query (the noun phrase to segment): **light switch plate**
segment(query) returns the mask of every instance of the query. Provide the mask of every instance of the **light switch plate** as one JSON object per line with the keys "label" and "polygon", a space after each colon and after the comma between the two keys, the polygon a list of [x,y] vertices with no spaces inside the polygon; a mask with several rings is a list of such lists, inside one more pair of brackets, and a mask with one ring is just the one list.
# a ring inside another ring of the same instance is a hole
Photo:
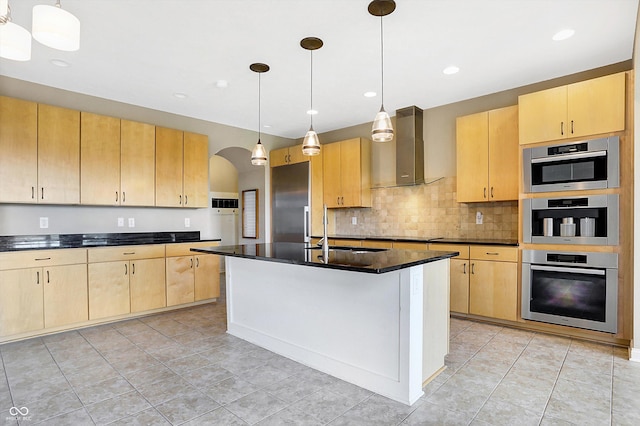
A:
{"label": "light switch plate", "polygon": [[133,218],[128,218],[128,227],[132,228],[135,227],[135,219]]}
{"label": "light switch plate", "polygon": [[353,225],[357,225],[357,217],[352,217],[351,220],[351,224]]}
{"label": "light switch plate", "polygon": [[190,226],[190,218],[185,218],[184,221],[184,226],[187,228],[191,227]]}
{"label": "light switch plate", "polygon": [[118,219],[117,217],[117,226],[120,227],[124,227],[124,219],[123,217],[119,217]]}
{"label": "light switch plate", "polygon": [[48,217],[40,217],[39,220],[39,227],[42,229],[48,228],[49,226]]}
{"label": "light switch plate", "polygon": [[483,224],[483,215],[482,213],[478,211],[476,214],[476,224]]}

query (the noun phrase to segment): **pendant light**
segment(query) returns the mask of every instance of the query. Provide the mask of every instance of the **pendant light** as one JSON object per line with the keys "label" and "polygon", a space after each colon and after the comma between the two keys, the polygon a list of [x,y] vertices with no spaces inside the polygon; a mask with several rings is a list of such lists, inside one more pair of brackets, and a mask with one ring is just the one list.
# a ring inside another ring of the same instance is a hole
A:
{"label": "pendant light", "polygon": [[19,25],[15,24],[11,21],[11,10],[7,0],[0,0],[0,57],[7,59],[19,61],[27,61],[31,59],[31,36],[28,30]]}
{"label": "pendant light", "polygon": [[384,56],[383,33],[383,21],[382,17],[390,14],[395,10],[396,6],[395,1],[391,0],[374,0],[368,5],[368,10],[371,15],[380,17],[380,34],[381,56],[381,107],[373,122],[372,129],[372,140],[375,142],[390,142],[393,138],[394,132],[389,115],[384,109]]}
{"label": "pendant light", "polygon": [[56,0],[56,5],[37,5],[33,7],[32,28],[33,38],[39,42],[49,47],[65,51],[76,51],[79,49],[80,31],[80,22],[76,16],[61,8],[60,0]]}
{"label": "pendant light", "polygon": [[311,119],[310,127],[303,140],[302,149],[303,154],[307,156],[314,156],[320,154],[321,149],[319,139],[317,134],[313,128],[313,116],[315,112],[313,108],[313,51],[323,47],[323,42],[321,39],[314,37],[308,37],[301,40],[300,45],[305,49],[310,51],[311,60],[310,87],[311,85],[310,96],[310,108],[309,112]]}
{"label": "pendant light", "polygon": [[261,138],[261,74],[270,70],[269,66],[267,64],[259,63],[254,63],[250,65],[251,71],[258,73],[259,84],[258,97],[258,141],[252,152],[251,161],[253,165],[265,165],[267,161],[266,151],[261,143],[260,136]]}

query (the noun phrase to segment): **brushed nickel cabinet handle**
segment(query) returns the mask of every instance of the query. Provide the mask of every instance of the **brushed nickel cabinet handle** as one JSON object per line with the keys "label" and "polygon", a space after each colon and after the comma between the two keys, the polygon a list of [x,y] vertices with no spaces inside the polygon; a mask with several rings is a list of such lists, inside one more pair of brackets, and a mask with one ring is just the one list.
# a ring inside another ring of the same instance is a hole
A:
{"label": "brushed nickel cabinet handle", "polygon": [[474,268],[475,264],[473,262],[471,265],[471,274],[475,274],[475,272]]}
{"label": "brushed nickel cabinet handle", "polygon": [[574,120],[571,120],[571,134],[575,133],[574,132]]}
{"label": "brushed nickel cabinet handle", "polygon": [[51,260],[51,258],[49,257],[45,257],[47,258],[36,258],[33,260],[38,261]]}
{"label": "brushed nickel cabinet handle", "polygon": [[44,197],[44,187],[42,187],[41,190],[41,198],[43,201]]}
{"label": "brushed nickel cabinet handle", "polygon": [[179,195],[179,204],[182,205],[182,195]]}
{"label": "brushed nickel cabinet handle", "polygon": [[485,186],[483,189],[483,198],[487,198],[487,189]]}
{"label": "brushed nickel cabinet handle", "polygon": [[118,202],[118,191],[115,191],[115,202]]}
{"label": "brushed nickel cabinet handle", "polygon": [[494,198],[494,188],[492,185],[490,192],[491,199],[492,198]]}
{"label": "brushed nickel cabinet handle", "polygon": [[193,268],[193,258],[191,258],[190,261],[190,268]]}
{"label": "brushed nickel cabinet handle", "polygon": [[30,198],[34,199],[35,197],[35,188],[36,187],[32,186],[32,197]]}
{"label": "brushed nickel cabinet handle", "polygon": [[486,255],[499,255],[499,253],[497,252],[486,252]]}
{"label": "brushed nickel cabinet handle", "polygon": [[123,252],[123,255],[133,255],[135,254],[135,250],[134,252]]}
{"label": "brushed nickel cabinet handle", "polygon": [[122,191],[122,200],[123,204],[125,202],[125,198],[126,196],[124,191]]}
{"label": "brushed nickel cabinet handle", "polygon": [[127,263],[124,264],[125,268],[125,275],[127,275],[128,271]]}
{"label": "brushed nickel cabinet handle", "polygon": [[463,263],[463,274],[466,274],[466,263]]}
{"label": "brushed nickel cabinet handle", "polygon": [[132,275],[135,275],[135,263],[132,263]]}
{"label": "brushed nickel cabinet handle", "polygon": [[565,123],[561,122],[561,135],[564,135],[564,124]]}
{"label": "brushed nickel cabinet handle", "polygon": [[47,275],[47,283],[50,283],[50,277],[49,270],[46,271]]}
{"label": "brushed nickel cabinet handle", "polygon": [[196,266],[198,269],[199,265],[199,258],[196,258]]}
{"label": "brushed nickel cabinet handle", "polygon": [[40,274],[38,270],[37,273],[37,280],[36,284],[39,285],[40,283]]}
{"label": "brushed nickel cabinet handle", "polygon": [[188,203],[188,195],[185,195],[185,207]]}

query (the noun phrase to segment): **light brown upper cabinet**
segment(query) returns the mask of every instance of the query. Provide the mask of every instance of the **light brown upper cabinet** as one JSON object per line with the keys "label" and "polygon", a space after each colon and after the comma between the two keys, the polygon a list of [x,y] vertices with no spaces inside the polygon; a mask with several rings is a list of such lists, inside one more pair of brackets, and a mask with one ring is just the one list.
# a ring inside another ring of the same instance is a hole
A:
{"label": "light brown upper cabinet", "polygon": [[302,150],[302,145],[295,145],[297,146],[288,147],[272,150],[271,150],[269,154],[270,164],[271,167],[275,167],[309,161],[310,157],[303,155]]}
{"label": "light brown upper cabinet", "polygon": [[40,104],[38,104],[38,187],[36,197],[38,203],[75,204],[80,203],[80,111]]}
{"label": "light brown upper cabinet", "polygon": [[371,141],[363,138],[356,138],[323,145],[323,185],[324,203],[330,208],[365,207],[371,207],[371,170]]}
{"label": "light brown upper cabinet", "polygon": [[92,205],[119,205],[122,197],[120,189],[120,119],[86,112],[81,112],[81,203]]}
{"label": "light brown upper cabinet", "polygon": [[37,113],[38,107],[37,103],[6,97],[0,95],[0,202],[31,203],[36,202],[37,176]]}
{"label": "light brown upper cabinet", "polygon": [[518,200],[518,106],[512,106],[460,117],[456,119],[457,181],[457,202],[472,202]]}
{"label": "light brown upper cabinet", "polygon": [[519,136],[520,144],[526,144],[602,134],[624,130],[625,126],[625,101],[626,73],[623,72],[602,77],[519,96]]}
{"label": "light brown upper cabinet", "polygon": [[208,138],[204,135],[200,135],[156,126],[156,206],[171,207],[206,207],[208,203]]}
{"label": "light brown upper cabinet", "polygon": [[148,124],[125,120],[121,120],[120,149],[120,189],[121,193],[120,204],[131,206],[155,206],[155,126]]}

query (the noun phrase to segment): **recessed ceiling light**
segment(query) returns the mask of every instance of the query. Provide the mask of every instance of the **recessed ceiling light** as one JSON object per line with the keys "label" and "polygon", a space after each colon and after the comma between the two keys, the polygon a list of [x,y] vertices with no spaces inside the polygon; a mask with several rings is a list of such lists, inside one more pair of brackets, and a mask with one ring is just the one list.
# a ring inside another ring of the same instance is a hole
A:
{"label": "recessed ceiling light", "polygon": [[219,88],[227,88],[228,86],[228,81],[226,80],[220,80],[216,81],[216,87]]}
{"label": "recessed ceiling light", "polygon": [[318,111],[313,109],[311,109],[307,111],[307,114],[310,115],[317,115],[318,113]]}
{"label": "recessed ceiling light", "polygon": [[188,95],[184,93],[178,92],[177,92],[173,94],[173,96],[179,99],[184,99],[188,97]]}
{"label": "recessed ceiling light", "polygon": [[447,75],[450,75],[458,73],[460,71],[459,67],[458,67],[454,65],[451,65],[443,69],[443,73]]}
{"label": "recessed ceiling light", "polygon": [[565,40],[571,37],[576,33],[573,29],[564,29],[554,34],[552,38],[555,41],[560,41]]}
{"label": "recessed ceiling light", "polygon": [[368,91],[364,93],[364,96],[369,98],[377,96],[377,93],[373,91]]}
{"label": "recessed ceiling light", "polygon": [[59,67],[69,67],[70,65],[69,63],[63,60],[57,59],[54,59],[50,60],[51,63],[52,64]]}

